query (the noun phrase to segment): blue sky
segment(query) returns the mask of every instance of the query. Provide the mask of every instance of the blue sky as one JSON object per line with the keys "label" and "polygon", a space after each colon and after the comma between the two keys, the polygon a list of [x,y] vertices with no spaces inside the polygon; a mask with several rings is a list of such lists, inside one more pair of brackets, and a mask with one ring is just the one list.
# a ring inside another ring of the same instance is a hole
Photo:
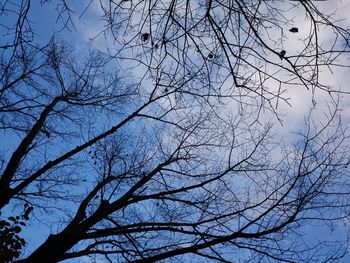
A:
{"label": "blue sky", "polygon": [[[78,17],[81,11],[80,1],[76,2],[73,7],[80,11],[73,15],[74,28],[72,24],[68,24],[71,30],[62,29],[61,22],[55,19],[57,12],[53,5],[42,7],[37,3],[40,1],[33,1],[33,5],[31,11],[31,20],[38,35],[37,42],[47,43],[54,33],[60,38],[68,42],[75,47],[78,54],[83,53],[91,48],[97,48],[104,50],[114,47],[109,37],[100,36],[92,42],[89,39],[97,35],[103,28],[103,22],[99,19],[100,11],[98,5],[94,2],[82,17]],[[281,134],[289,134],[290,130],[294,130],[304,121],[304,117],[312,104],[312,100],[310,94],[305,90],[290,90],[288,94],[291,98],[291,107],[285,105],[280,109],[286,114],[283,118],[283,125],[279,129]],[[25,230],[24,234],[28,236],[29,243],[27,251],[29,251],[43,240],[48,233],[50,227],[42,225],[40,222],[33,219],[33,228]],[[349,69],[341,68],[333,73],[327,72],[323,77],[326,82],[332,83],[332,85],[341,87],[344,90],[350,90],[348,86],[350,79]],[[350,13],[350,1],[337,1],[335,6],[334,1],[325,1],[316,5],[322,5],[325,10],[332,8],[337,9],[339,17],[346,18]],[[323,92],[314,94],[320,109],[320,118],[322,118],[323,113],[322,109],[326,109],[327,94]],[[350,100],[344,96],[343,103],[343,115],[346,123],[350,123]],[[297,37],[294,35],[290,35],[290,41],[284,44],[286,49],[297,52],[299,46]],[[347,225],[340,225],[333,232],[335,237],[341,236],[349,229]],[[86,258],[77,260],[71,260],[66,262],[85,262]],[[298,21],[298,27],[302,29],[303,21],[296,19]],[[342,262],[350,262],[350,254]],[[263,116],[267,120],[271,119],[271,116]],[[349,24],[349,18],[342,23]],[[318,231],[312,227],[312,233]],[[295,13],[296,18],[299,15]],[[304,33],[307,33],[306,28]],[[9,149],[12,146],[8,145]]]}

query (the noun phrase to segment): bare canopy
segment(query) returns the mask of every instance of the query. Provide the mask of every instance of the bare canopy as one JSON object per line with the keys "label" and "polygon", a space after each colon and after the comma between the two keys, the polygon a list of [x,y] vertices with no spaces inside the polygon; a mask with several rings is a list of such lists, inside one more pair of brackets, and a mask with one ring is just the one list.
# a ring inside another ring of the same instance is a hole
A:
{"label": "bare canopy", "polygon": [[[0,176],[0,262],[55,262],[86,257],[104,262],[177,262],[334,262],[345,255],[347,248],[347,235],[334,237],[314,234],[312,227],[317,226],[325,233],[349,218],[350,199],[348,171],[349,157],[349,133],[342,121],[341,100],[348,92],[326,82],[321,75],[348,67],[349,29],[341,24],[336,13],[331,15],[315,1],[230,1],[146,0],[90,1],[79,7],[69,0],[35,2],[30,0],[14,1],[0,2],[0,16],[7,18],[1,22],[0,57],[0,127],[1,131]],[[304,121],[293,131],[282,131],[289,136],[285,141],[280,131],[285,119],[280,109],[294,106],[289,94],[305,91],[310,95],[311,107],[305,114]],[[92,39],[91,43],[76,44],[63,40],[89,20],[103,21],[103,27]],[[49,36],[38,34],[33,20],[36,13],[55,10],[60,30]],[[49,226],[41,245],[25,251],[27,241],[22,229],[32,230],[40,222]],[[327,98],[327,108],[317,107],[318,93]],[[296,45],[293,50],[287,42],[294,37]],[[301,23],[292,18],[291,13],[303,19]]]}

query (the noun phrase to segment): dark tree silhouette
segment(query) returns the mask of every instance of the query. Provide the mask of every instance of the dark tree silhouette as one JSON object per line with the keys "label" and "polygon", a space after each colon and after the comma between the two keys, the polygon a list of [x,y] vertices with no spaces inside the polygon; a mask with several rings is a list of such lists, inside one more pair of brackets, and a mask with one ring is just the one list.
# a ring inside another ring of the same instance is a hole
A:
{"label": "dark tree silhouette", "polygon": [[[62,39],[66,30],[75,28],[73,4],[69,1],[41,1],[43,10],[55,4],[62,31],[53,35],[46,45],[37,36],[30,18],[31,1],[6,1],[0,5],[0,13],[9,19],[0,25],[4,37],[0,42],[0,126],[5,146],[1,152],[0,208],[4,211],[0,226],[2,261],[35,262],[56,262],[86,256],[108,262],[200,261],[236,262],[333,262],[343,257],[347,249],[347,240],[321,238],[316,240],[307,228],[312,224],[331,231],[334,225],[349,217],[350,205],[349,179],[347,175],[349,135],[341,119],[340,91],[324,82],[320,75],[323,71],[348,66],[344,58],[349,51],[349,31],[310,1],[99,1],[105,26],[96,38],[104,37],[112,46],[105,51],[94,48],[78,51]],[[308,89],[314,104],[296,132],[290,135],[294,142],[284,141],[277,128],[284,122],[279,110],[282,105],[291,105],[287,93],[292,89]],[[22,227],[31,227],[32,215],[49,225],[52,230],[40,246],[29,252],[20,254],[26,241],[21,236]],[[303,48],[296,52],[283,47],[289,34],[300,34],[299,43]],[[304,26],[309,30],[306,36],[288,15],[291,9],[303,14]],[[326,111],[315,103],[317,93],[325,94],[329,98]],[[90,1],[78,16],[83,16],[96,2]]]}

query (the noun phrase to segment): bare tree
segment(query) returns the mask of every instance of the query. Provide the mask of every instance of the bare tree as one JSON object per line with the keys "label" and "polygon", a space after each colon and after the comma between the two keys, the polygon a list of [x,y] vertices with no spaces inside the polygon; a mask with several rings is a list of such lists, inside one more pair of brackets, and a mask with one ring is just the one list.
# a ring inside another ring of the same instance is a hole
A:
{"label": "bare tree", "polygon": [[[30,1],[22,1],[20,6],[8,0],[1,7],[1,12],[15,20],[3,25],[6,38],[1,44],[0,125],[4,139],[12,141],[1,155],[0,208],[25,206],[23,214],[0,221],[1,247],[7,253],[2,260],[7,262],[19,257],[25,241],[19,236],[22,228],[27,226],[31,213],[55,228],[41,245],[18,262],[54,262],[87,256],[112,262],[151,262],[169,259],[188,262],[191,253],[201,260],[224,262],[240,261],[245,262],[333,262],[345,255],[347,240],[315,240],[306,236],[308,224],[313,223],[325,228],[349,218],[349,182],[346,174],[349,157],[346,149],[349,137],[340,115],[339,91],[323,83],[319,73],[326,68],[346,67],[342,58],[349,50],[349,32],[310,1],[281,3],[273,1],[101,1],[100,6],[104,14],[106,39],[114,39],[113,47],[106,52],[91,50],[85,53],[77,52],[55,34],[46,45],[36,44],[34,31],[29,20]],[[281,142],[276,127],[263,117],[270,112],[278,123],[283,123],[278,104],[289,104],[287,92],[290,87],[309,89],[311,93],[326,91],[330,99],[328,110],[321,117],[315,103],[295,137],[295,144]],[[282,47],[288,32],[294,34],[300,31],[287,16],[289,7],[304,11],[310,31],[302,40],[303,48],[294,54]],[[57,8],[64,30],[74,25],[69,1],[59,1]],[[330,40],[322,41],[320,27],[331,34]],[[42,1],[44,8],[51,1]]]}

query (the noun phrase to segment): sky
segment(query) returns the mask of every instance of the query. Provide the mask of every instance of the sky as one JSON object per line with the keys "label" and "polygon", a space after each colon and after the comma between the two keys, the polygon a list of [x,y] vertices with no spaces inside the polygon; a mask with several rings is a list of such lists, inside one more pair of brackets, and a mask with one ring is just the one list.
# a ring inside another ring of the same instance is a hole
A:
{"label": "sky", "polygon": [[[100,19],[101,11],[98,3],[94,1],[81,17],[81,10],[80,1],[76,1],[72,9],[80,10],[73,16],[73,24],[68,24],[71,30],[62,30],[62,25],[55,19],[57,10],[51,6],[45,6],[44,10],[40,5],[38,1],[33,1],[33,5],[31,11],[32,20],[35,30],[38,34],[38,40],[44,43],[48,41],[54,32],[75,47],[77,52],[83,52],[90,48],[97,48],[102,50],[106,50],[113,47],[113,43],[108,36],[100,36],[95,38],[104,28],[104,22]],[[288,95],[290,98],[291,107],[286,105],[282,106],[281,111],[285,112],[283,119],[283,126],[278,127],[280,134],[285,135],[289,134],[291,130],[296,130],[304,122],[304,118],[312,104],[312,99],[308,90],[288,90]],[[350,25],[350,0],[344,0],[342,1],[318,1],[315,5],[327,11],[332,10],[340,17],[344,19],[341,23],[345,25]],[[332,73],[326,71],[322,76],[325,82],[331,83],[335,88],[339,88],[345,91],[350,91],[349,85],[350,81],[349,69],[340,68]],[[302,27],[304,22],[297,10],[293,10],[291,15],[295,17],[295,24],[300,30],[300,35],[288,34],[288,40],[284,44],[284,49],[288,50],[288,54],[293,52],[297,52],[300,47],[300,41],[297,39],[303,34],[307,34],[307,29]],[[38,238],[38,229],[42,228],[44,234],[49,229],[44,226],[40,226],[40,222],[35,222],[34,229],[26,230],[25,234],[29,236],[30,242],[30,246],[35,246],[40,243],[45,234]],[[350,125],[350,100],[345,94],[342,100],[344,121]],[[318,107],[325,110],[328,98],[327,93],[317,92],[315,95]],[[339,226],[334,232],[337,236],[343,234],[344,230],[343,226]],[[65,262],[90,262],[86,259],[80,259],[78,260],[71,260]],[[341,262],[350,262],[350,255],[345,258]],[[325,40],[328,35],[324,35]],[[266,119],[271,118],[267,115]],[[92,37],[95,41],[91,41]],[[320,114],[323,114],[321,109]]]}
{"label": "sky", "polygon": [[[78,47],[91,45],[101,50],[106,50],[113,47],[113,41],[106,36],[95,37],[105,28],[105,23],[99,18],[102,14],[99,3],[95,0],[81,18],[75,18],[76,32],[69,32],[66,38],[71,40],[73,44]],[[284,104],[280,104],[280,111],[285,113],[282,132],[285,131],[289,132],[294,127],[303,122],[305,116],[308,112],[312,103],[312,95],[307,89],[288,89],[287,93],[290,100],[291,106]],[[295,22],[294,26],[299,28],[299,34],[294,34],[286,31],[287,38],[283,43],[283,48],[288,51],[288,55],[297,54],[303,47],[300,38],[304,35],[308,35],[309,28],[305,27],[304,13],[299,11],[302,9],[292,9],[287,16],[293,18]],[[334,13],[339,20],[340,25],[350,26],[350,0],[335,1],[315,1],[317,7],[330,13]],[[350,82],[350,75],[347,68],[338,68],[331,72],[326,70],[321,76],[323,83],[328,83],[335,89],[341,89],[345,91],[349,91],[350,87],[347,87]],[[314,95],[319,107],[326,107],[325,102],[329,100],[328,93],[317,91]],[[350,100],[344,98],[342,101],[343,107],[347,109],[350,108]],[[350,121],[350,110],[344,110],[343,117]],[[328,34],[319,34],[326,39]],[[95,39],[92,42],[88,39]],[[283,1],[280,1],[281,5],[283,5]]]}

